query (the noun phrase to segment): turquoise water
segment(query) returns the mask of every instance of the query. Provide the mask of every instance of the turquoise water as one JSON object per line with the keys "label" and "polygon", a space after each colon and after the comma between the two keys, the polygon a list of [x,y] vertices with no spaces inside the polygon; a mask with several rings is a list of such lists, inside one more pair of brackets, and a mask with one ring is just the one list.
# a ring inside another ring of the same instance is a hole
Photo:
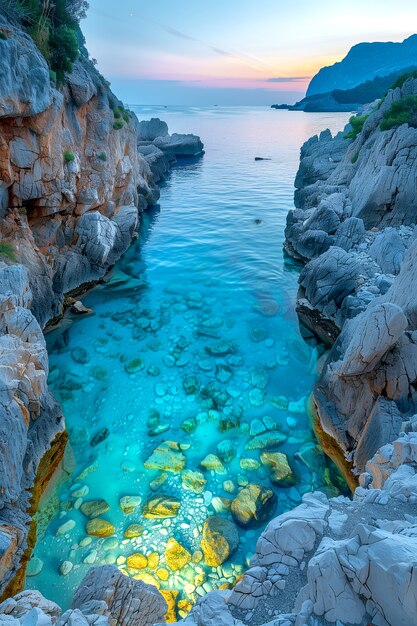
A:
{"label": "turquoise water", "polygon": [[[318,350],[302,341],[294,309],[298,269],[284,259],[282,250],[286,214],[293,205],[293,183],[302,142],[327,126],[333,131],[343,128],[347,114],[304,114],[258,108],[166,109],[134,107],[140,119],[159,116],[167,121],[171,132],[193,132],[201,135],[207,153],[199,161],[178,163],[161,189],[160,206],[144,213],[139,238],[117,265],[106,285],[99,286],[82,299],[95,313],[85,317],[66,316],[61,328],[47,336],[50,358],[50,382],[64,410],[71,443],[66,465],[76,465],[69,480],[46,500],[38,516],[39,533],[34,555],[44,563],[41,572],[27,578],[27,585],[66,606],[75,588],[92,564],[115,563],[126,573],[179,592],[181,617],[201,593],[232,583],[246,566],[262,528],[239,528],[240,541],[237,553],[219,569],[207,566],[199,551],[204,519],[217,513],[231,520],[230,502],[247,482],[271,487],[278,497],[277,514],[295,506],[307,490],[329,488],[329,469],[315,445],[305,406],[313,384]],[[253,435],[268,428],[286,440],[267,452],[286,452],[295,472],[297,483],[289,487],[274,486],[260,460],[261,449],[250,449]],[[184,487],[182,470],[163,472],[143,466],[155,448],[167,440],[183,447],[168,458],[200,473],[201,494]],[[103,498],[110,507],[100,517],[114,524],[115,534],[106,540],[86,536],[87,517],[81,512],[82,503]],[[154,494],[176,498],[180,509],[175,517],[151,519],[142,516],[142,505]],[[192,560],[178,571],[171,571],[164,561],[165,545],[172,536],[192,555]],[[215,472],[200,465],[208,454],[218,455],[217,445],[227,439],[230,457]],[[154,555],[145,570],[129,569],[125,559],[134,553],[159,553],[158,569]],[[118,503],[123,496],[135,496],[136,510],[126,515]],[[124,530],[133,523],[142,525],[142,536],[125,539]],[[91,441],[100,431],[105,440],[92,447]],[[34,560],[29,569],[36,573],[40,561]],[[59,574],[63,561],[69,574]],[[256,155],[272,160],[255,161]]]}

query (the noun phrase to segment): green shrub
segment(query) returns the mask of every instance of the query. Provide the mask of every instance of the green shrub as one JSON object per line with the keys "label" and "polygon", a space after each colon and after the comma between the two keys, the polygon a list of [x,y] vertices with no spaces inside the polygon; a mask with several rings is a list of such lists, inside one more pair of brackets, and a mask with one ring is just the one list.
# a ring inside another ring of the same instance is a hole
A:
{"label": "green shrub", "polygon": [[368,116],[369,115],[363,115],[361,116],[352,116],[349,121],[349,123],[352,127],[352,130],[347,133],[344,137],[347,139],[355,139],[359,135],[363,128],[365,122]]}
{"label": "green shrub", "polygon": [[380,126],[381,130],[385,131],[403,124],[407,124],[412,127],[417,128],[417,95],[410,95],[398,101],[393,103],[389,109],[385,113]]}
{"label": "green shrub", "polygon": [[115,119],[119,119],[123,116],[122,115],[119,108],[117,108],[113,110],[114,117]]}
{"label": "green shrub", "polygon": [[7,40],[7,38],[6,34],[0,31],[0,40]]}
{"label": "green shrub", "polygon": [[107,161],[107,157],[106,152],[103,151],[99,153],[98,157],[101,161],[105,162]]}
{"label": "green shrub", "polygon": [[118,119],[114,122],[113,127],[116,130],[120,130],[124,125],[124,121],[122,119]]}
{"label": "green shrub", "polygon": [[123,118],[126,123],[129,123],[130,119],[130,117],[129,112],[125,110],[123,114]]}
{"label": "green shrub", "polygon": [[390,89],[392,89],[401,88],[406,80],[410,78],[417,78],[417,70],[415,70],[410,72],[402,74],[392,85]]}
{"label": "green shrub", "polygon": [[55,84],[57,83],[57,76],[56,72],[50,69],[49,71],[50,81]]}
{"label": "green shrub", "polygon": [[22,217],[27,215],[27,211],[25,207],[19,207],[18,212],[21,217],[22,215]]}
{"label": "green shrub", "polygon": [[72,72],[72,63],[77,59],[79,52],[79,45],[76,33],[73,29],[66,25],[61,25],[52,32],[49,41],[50,46],[53,70],[56,72],[58,83],[63,83],[65,79],[65,74]]}
{"label": "green shrub", "polygon": [[359,153],[359,151],[357,151],[353,156],[351,159],[351,163],[354,164],[358,161]]}
{"label": "green shrub", "polygon": [[0,0],[0,14],[4,13],[12,21],[20,23],[28,32],[49,64],[51,70],[56,73],[56,82],[61,85],[65,79],[65,74],[72,71],[72,64],[81,52],[86,55],[85,42],[79,26],[79,21],[86,16],[88,5],[87,0],[20,0]]}
{"label": "green shrub", "polygon": [[64,159],[66,163],[69,163],[74,161],[75,159],[75,155],[70,151],[65,151],[64,154]]}
{"label": "green shrub", "polygon": [[6,258],[11,261],[16,263],[16,256],[15,251],[11,243],[5,242],[0,242],[0,258]]}

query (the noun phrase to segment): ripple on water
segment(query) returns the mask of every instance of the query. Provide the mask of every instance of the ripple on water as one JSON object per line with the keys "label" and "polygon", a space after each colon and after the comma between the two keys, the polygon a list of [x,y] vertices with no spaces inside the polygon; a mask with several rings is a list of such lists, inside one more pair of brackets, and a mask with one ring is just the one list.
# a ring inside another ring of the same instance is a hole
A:
{"label": "ripple on water", "polygon": [[[147,211],[142,220],[140,238],[115,268],[107,283],[91,292],[83,302],[95,312],[91,317],[67,317],[67,325],[47,336],[50,358],[50,382],[64,409],[71,443],[65,464],[73,470],[70,478],[45,501],[38,515],[39,535],[26,586],[37,589],[66,607],[76,586],[92,564],[114,563],[130,575],[169,590],[177,590],[178,617],[183,617],[197,598],[213,588],[230,587],[247,567],[257,538],[271,516],[296,506],[305,492],[318,488],[338,492],[332,483],[335,473],[326,463],[310,429],[306,404],[313,382],[318,350],[302,341],[294,311],[298,270],[282,258],[284,219],[291,204],[300,143],[326,125],[341,129],[347,116],[311,115],[246,108],[218,110],[163,110],[174,130],[199,133],[205,142],[207,153],[198,163],[183,163],[173,171],[161,192],[161,210]],[[237,550],[234,527],[217,521],[205,527],[206,519],[217,515],[238,525],[239,543]],[[271,161],[254,162],[256,155],[272,157]]]}

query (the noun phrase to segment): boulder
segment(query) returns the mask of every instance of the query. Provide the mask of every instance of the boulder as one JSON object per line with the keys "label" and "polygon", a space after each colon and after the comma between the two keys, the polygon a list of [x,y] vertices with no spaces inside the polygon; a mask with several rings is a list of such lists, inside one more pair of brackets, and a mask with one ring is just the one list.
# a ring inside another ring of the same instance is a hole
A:
{"label": "boulder", "polygon": [[352,337],[344,352],[342,363],[339,369],[339,376],[356,376],[374,370],[384,355],[396,344],[408,325],[408,321],[401,308],[391,303],[382,303],[369,308],[355,320],[355,326],[356,332],[352,333]]}
{"label": "boulder", "polygon": [[188,470],[184,470],[181,475],[183,489],[189,490],[198,493],[202,493],[204,490],[207,482],[204,476],[201,472],[197,471]]}
{"label": "boulder", "polygon": [[250,483],[240,491],[236,497],[232,502],[231,509],[234,521],[240,526],[247,528],[255,528],[264,524],[273,516],[277,503],[277,496],[271,489],[262,485]]}
{"label": "boulder", "polygon": [[80,508],[82,513],[87,517],[91,519],[99,517],[104,514],[110,510],[110,506],[103,498],[98,500],[89,500],[82,503]]}
{"label": "boulder", "polygon": [[237,550],[239,543],[239,534],[235,525],[230,521],[222,517],[214,516],[209,518],[204,522],[201,546],[206,564],[212,567],[217,567],[229,559]]}
{"label": "boulder", "polygon": [[72,609],[82,609],[94,603],[104,602],[107,607],[107,612],[110,618],[120,626],[151,626],[156,623],[164,623],[167,604],[156,588],[152,586],[124,575],[115,566],[103,566],[90,569],[75,593],[72,603]]}
{"label": "boulder", "polygon": [[148,564],[148,560],[146,556],[140,553],[135,553],[128,556],[126,562],[128,568],[135,570],[141,570],[146,568]]}
{"label": "boulder", "polygon": [[151,519],[166,518],[174,517],[178,514],[181,504],[180,500],[172,496],[156,495],[147,500],[144,504],[142,510],[142,515],[147,518]]}
{"label": "boulder", "polygon": [[170,537],[166,545],[165,552],[165,561],[168,567],[173,571],[177,571],[186,565],[191,561],[191,555],[189,551],[185,548],[174,538]]}
{"label": "boulder", "polygon": [[297,483],[299,479],[290,462],[288,455],[278,452],[262,452],[260,458],[261,458],[261,462],[267,470],[269,478],[273,484],[283,487],[289,487]]}
{"label": "boulder", "polygon": [[177,134],[175,133],[170,136],[168,135],[156,137],[153,144],[169,157],[173,156],[176,157],[192,157],[202,154],[204,146],[199,137],[192,134]]}
{"label": "boulder", "polygon": [[162,443],[156,448],[154,450],[152,454],[144,463],[145,468],[150,469],[156,469],[174,472],[178,472],[184,469],[186,464],[186,458],[180,448],[179,443],[167,441]]}
{"label": "boulder", "polygon": [[102,538],[109,537],[115,534],[116,530],[115,526],[111,523],[105,520],[98,518],[94,518],[88,522],[86,527],[86,531],[89,536],[93,536]]}
{"label": "boulder", "polygon": [[140,121],[137,125],[137,135],[139,142],[152,142],[158,138],[163,138],[168,136],[168,127],[166,122],[162,121],[158,118],[153,118],[149,120],[144,120]]}

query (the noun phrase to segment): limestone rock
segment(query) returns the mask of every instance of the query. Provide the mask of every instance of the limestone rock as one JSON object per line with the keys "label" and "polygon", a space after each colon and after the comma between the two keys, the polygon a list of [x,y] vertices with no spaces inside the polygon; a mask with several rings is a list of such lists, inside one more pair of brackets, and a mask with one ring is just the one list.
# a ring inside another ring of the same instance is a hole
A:
{"label": "limestone rock", "polygon": [[137,128],[137,135],[139,141],[153,141],[159,137],[166,137],[168,134],[168,127],[166,123],[158,118],[153,118],[150,120],[143,120],[138,123]]}
{"label": "limestone rock", "polygon": [[91,601],[104,601],[108,608],[109,617],[121,626],[151,626],[156,623],[163,622],[167,606],[165,601],[154,586],[145,584],[141,581],[123,575],[115,566],[104,566],[91,569],[76,591],[72,603],[72,609],[81,609]]}

